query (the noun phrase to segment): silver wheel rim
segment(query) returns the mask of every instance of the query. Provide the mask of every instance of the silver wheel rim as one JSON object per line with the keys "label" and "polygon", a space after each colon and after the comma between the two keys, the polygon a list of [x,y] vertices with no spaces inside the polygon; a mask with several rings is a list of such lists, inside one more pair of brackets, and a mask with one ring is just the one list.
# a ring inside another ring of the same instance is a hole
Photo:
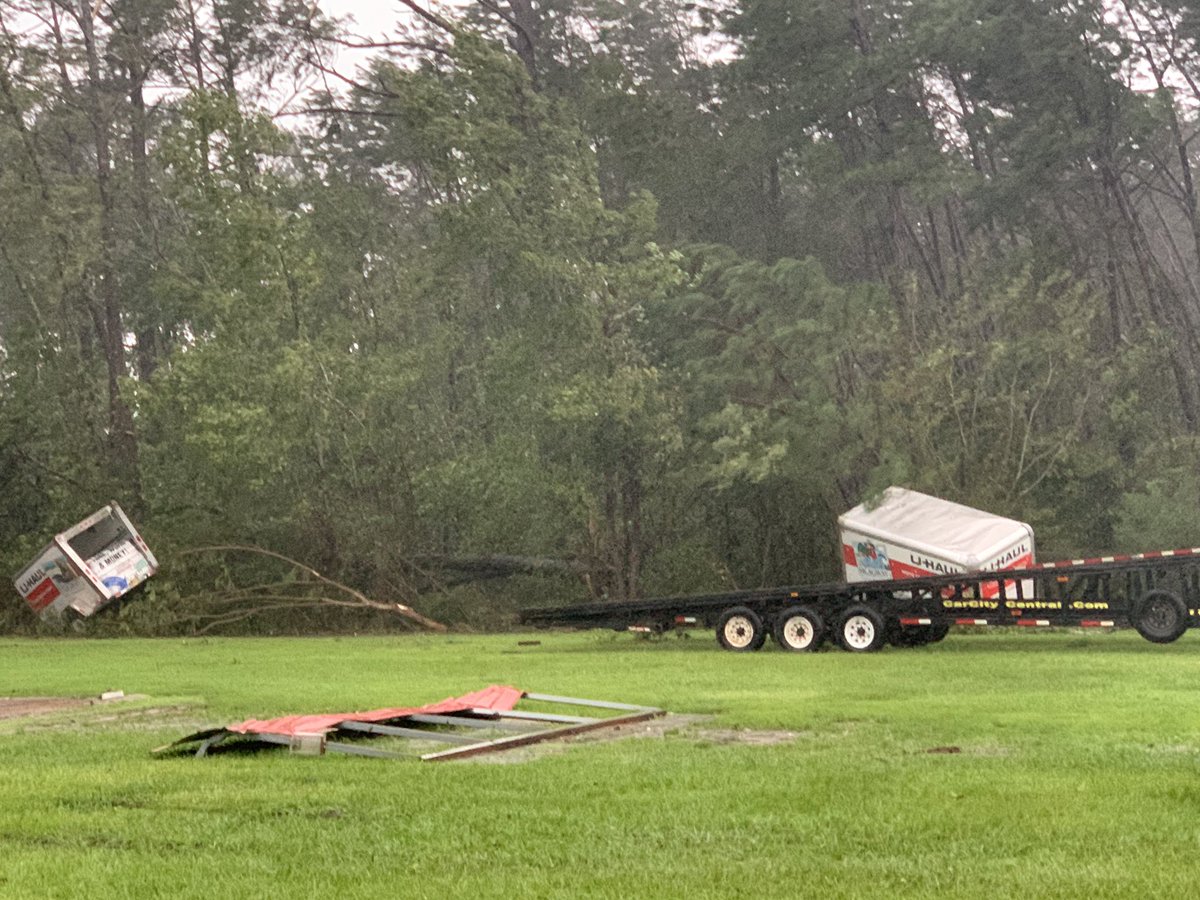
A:
{"label": "silver wheel rim", "polygon": [[784,642],[791,649],[803,650],[810,646],[813,636],[813,630],[812,623],[805,616],[792,616],[785,621],[782,628]]}
{"label": "silver wheel rim", "polygon": [[730,617],[725,623],[722,630],[725,641],[728,646],[737,649],[743,649],[751,645],[754,639],[756,630],[753,623],[746,616],[736,615]]}
{"label": "silver wheel rim", "polygon": [[876,629],[874,624],[869,617],[860,614],[849,617],[843,625],[843,637],[847,646],[855,650],[865,650],[875,641]]}

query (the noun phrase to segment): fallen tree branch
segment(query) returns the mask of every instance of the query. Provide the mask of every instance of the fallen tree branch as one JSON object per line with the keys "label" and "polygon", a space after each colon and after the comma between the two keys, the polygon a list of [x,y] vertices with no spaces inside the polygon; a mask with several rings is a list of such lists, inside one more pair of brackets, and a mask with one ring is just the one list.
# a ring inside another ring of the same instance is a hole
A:
{"label": "fallen tree branch", "polygon": [[[311,604],[305,601],[304,605],[328,605],[370,609],[396,613],[432,631],[443,632],[447,630],[445,625],[423,616],[411,607],[403,603],[374,600],[349,586],[323,575],[315,569],[301,562],[274,551],[251,545],[230,544],[207,546],[187,549],[179,552],[181,556],[197,555],[205,553],[220,553],[237,552],[255,554],[284,562],[317,581],[353,598],[353,602],[325,597],[314,597]],[[247,612],[262,611],[263,606]]]}

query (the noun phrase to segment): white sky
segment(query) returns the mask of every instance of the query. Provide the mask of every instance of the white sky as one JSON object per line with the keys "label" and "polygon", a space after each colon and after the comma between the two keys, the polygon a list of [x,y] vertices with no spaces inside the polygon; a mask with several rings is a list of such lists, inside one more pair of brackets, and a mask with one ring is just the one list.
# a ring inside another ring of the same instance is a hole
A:
{"label": "white sky", "polygon": [[[418,17],[403,3],[386,0],[315,0],[315,4],[327,15],[343,19],[348,17],[354,20],[349,30],[358,36],[379,40],[394,36],[398,26],[412,25]],[[437,13],[446,12],[453,16],[456,7],[460,8],[465,5],[464,0],[449,3],[444,0],[420,0],[422,7]]]}
{"label": "white sky", "polygon": [[397,2],[370,2],[370,0],[317,0],[317,6],[328,15],[340,18],[350,16],[355,20],[356,26],[355,30],[367,36],[378,37],[386,34],[395,28],[397,22],[410,22],[414,15],[407,7]]}
{"label": "white sky", "polygon": [[[348,41],[380,42],[396,38],[399,29],[410,28],[420,19],[409,7],[393,0],[313,0],[313,4],[326,15],[342,20]],[[342,75],[351,78],[376,54],[383,52],[378,49],[331,48],[324,50],[331,55],[321,61]],[[422,7],[436,13],[446,13],[450,16],[472,0],[420,0]],[[321,86],[337,92],[344,90],[346,85],[330,75],[309,77],[304,84],[296,86],[302,89]],[[301,105],[302,90],[277,106],[276,115],[289,115]]]}

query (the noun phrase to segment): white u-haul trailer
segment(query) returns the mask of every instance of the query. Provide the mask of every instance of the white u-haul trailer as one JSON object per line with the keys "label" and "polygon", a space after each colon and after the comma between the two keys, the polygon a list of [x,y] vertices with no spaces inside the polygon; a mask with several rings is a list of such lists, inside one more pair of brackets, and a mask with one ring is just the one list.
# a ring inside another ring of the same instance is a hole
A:
{"label": "white u-haul trailer", "polygon": [[56,535],[29,565],[15,577],[14,585],[31,610],[47,620],[58,617],[86,618],[110,605],[155,574],[158,568],[157,560],[120,506],[114,501],[70,528]]}
{"label": "white u-haul trailer", "polygon": [[[850,583],[1030,567],[1035,561],[1035,538],[1031,525],[894,485],[888,488],[875,502],[859,504],[838,518],[846,583]],[[1032,595],[1032,585],[1026,585],[1025,596]]]}

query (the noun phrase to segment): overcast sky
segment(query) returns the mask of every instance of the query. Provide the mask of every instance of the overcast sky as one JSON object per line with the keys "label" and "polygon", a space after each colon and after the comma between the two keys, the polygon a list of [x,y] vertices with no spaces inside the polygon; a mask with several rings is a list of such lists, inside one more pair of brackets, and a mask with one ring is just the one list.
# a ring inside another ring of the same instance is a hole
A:
{"label": "overcast sky", "polygon": [[[326,14],[340,18],[349,16],[353,18],[355,23],[354,31],[365,36],[378,37],[392,33],[398,23],[411,23],[416,15],[402,3],[383,0],[316,0],[317,4]],[[424,8],[440,11],[462,3],[450,4],[440,0],[423,1]]]}

